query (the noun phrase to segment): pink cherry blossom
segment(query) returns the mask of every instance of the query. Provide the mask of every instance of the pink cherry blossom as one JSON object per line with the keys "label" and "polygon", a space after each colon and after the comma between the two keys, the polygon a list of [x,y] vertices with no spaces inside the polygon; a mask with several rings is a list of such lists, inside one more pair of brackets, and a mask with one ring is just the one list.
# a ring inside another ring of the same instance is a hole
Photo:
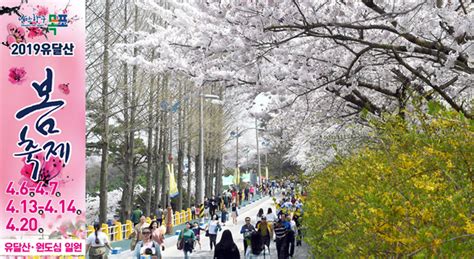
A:
{"label": "pink cherry blossom", "polygon": [[58,87],[63,94],[68,95],[70,93],[69,84],[70,83],[63,83],[58,86]]}
{"label": "pink cherry blossom", "polygon": [[10,23],[7,26],[7,30],[9,34],[7,37],[6,44],[7,42],[7,46],[9,46],[14,43],[26,42],[25,41],[25,30],[21,27],[14,25],[16,24]]}
{"label": "pink cherry blossom", "polygon": [[38,27],[29,27],[28,29],[29,33],[28,34],[28,38],[33,38],[37,37],[45,35],[44,34],[44,33],[42,29]]}
{"label": "pink cherry blossom", "polygon": [[82,239],[86,237],[86,231],[85,231],[81,229],[76,229],[72,232],[72,236],[77,238]]}
{"label": "pink cherry blossom", "polygon": [[85,223],[86,221],[86,219],[85,214],[81,214],[81,215],[76,216],[76,223]]}
{"label": "pink cherry blossom", "polygon": [[38,6],[37,5],[38,9],[37,15],[40,16],[47,16],[48,12],[48,8],[44,6]]}
{"label": "pink cherry blossom", "polygon": [[26,72],[23,67],[18,68],[16,67],[12,67],[9,71],[9,76],[8,80],[13,84],[22,84],[26,79]]}
{"label": "pink cherry blossom", "polygon": [[67,238],[68,236],[68,226],[64,224],[62,224],[58,229],[58,230],[64,238]]}
{"label": "pink cherry blossom", "polygon": [[15,24],[11,23],[10,22],[7,26],[7,31],[8,29],[9,34],[13,34],[17,28],[17,26]]}
{"label": "pink cherry blossom", "polygon": [[19,38],[23,38],[25,36],[25,32],[24,28],[20,27],[17,27],[16,32],[15,30],[15,34],[12,34],[16,37]]}
{"label": "pink cherry blossom", "polygon": [[7,38],[7,42],[8,46],[9,46],[14,43],[17,43],[17,39],[13,36],[12,35],[8,35]]}

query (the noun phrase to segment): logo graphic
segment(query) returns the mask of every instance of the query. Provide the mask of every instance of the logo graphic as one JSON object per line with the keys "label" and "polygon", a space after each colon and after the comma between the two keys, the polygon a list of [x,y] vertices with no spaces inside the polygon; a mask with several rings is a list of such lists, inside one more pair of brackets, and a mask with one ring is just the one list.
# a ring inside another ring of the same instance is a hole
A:
{"label": "logo graphic", "polygon": [[57,28],[62,27],[68,27],[69,21],[67,14],[49,14],[48,18],[47,20],[45,15],[40,15],[34,14],[30,16],[26,15],[21,15],[18,19],[21,23],[21,27],[28,27],[47,28],[47,30],[51,32],[55,35],[57,34]]}

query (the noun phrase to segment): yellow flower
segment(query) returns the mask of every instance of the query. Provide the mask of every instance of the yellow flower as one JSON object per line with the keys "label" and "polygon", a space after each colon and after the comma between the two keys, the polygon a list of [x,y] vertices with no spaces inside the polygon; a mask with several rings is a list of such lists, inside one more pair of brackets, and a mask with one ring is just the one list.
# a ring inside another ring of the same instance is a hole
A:
{"label": "yellow flower", "polygon": [[474,223],[471,222],[473,221],[467,220],[466,222],[466,226],[464,228],[468,234],[474,234]]}

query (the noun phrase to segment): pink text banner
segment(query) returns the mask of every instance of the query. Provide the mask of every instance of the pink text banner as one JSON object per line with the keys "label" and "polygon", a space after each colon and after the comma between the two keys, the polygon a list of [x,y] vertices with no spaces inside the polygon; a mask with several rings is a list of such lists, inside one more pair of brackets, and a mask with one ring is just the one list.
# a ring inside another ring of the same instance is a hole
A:
{"label": "pink text banner", "polygon": [[[85,7],[84,1],[56,0],[52,1],[34,0],[25,1],[17,0],[1,0],[0,5],[0,116],[1,123],[0,132],[0,246],[0,258],[4,255],[72,255],[85,254],[84,241],[86,233],[85,224]],[[54,248],[45,249],[52,243]],[[17,244],[22,244],[20,249]]]}

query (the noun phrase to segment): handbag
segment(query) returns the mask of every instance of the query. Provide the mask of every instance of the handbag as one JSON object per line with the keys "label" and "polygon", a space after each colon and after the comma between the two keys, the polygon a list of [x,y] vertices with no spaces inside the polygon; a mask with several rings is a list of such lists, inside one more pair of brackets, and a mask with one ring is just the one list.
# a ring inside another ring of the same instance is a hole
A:
{"label": "handbag", "polygon": [[183,250],[184,246],[184,232],[183,234],[184,229],[180,234],[180,235],[177,245],[177,249],[179,250]]}
{"label": "handbag", "polygon": [[209,230],[206,230],[205,236],[208,237],[209,235]]}
{"label": "handbag", "polygon": [[107,251],[105,247],[101,246],[103,247],[91,247],[90,252],[89,250],[89,255],[92,256],[98,257],[101,256],[101,257],[105,255]]}
{"label": "handbag", "polygon": [[179,240],[177,244],[177,249],[179,250],[183,250],[184,246],[184,238],[183,238]]}

